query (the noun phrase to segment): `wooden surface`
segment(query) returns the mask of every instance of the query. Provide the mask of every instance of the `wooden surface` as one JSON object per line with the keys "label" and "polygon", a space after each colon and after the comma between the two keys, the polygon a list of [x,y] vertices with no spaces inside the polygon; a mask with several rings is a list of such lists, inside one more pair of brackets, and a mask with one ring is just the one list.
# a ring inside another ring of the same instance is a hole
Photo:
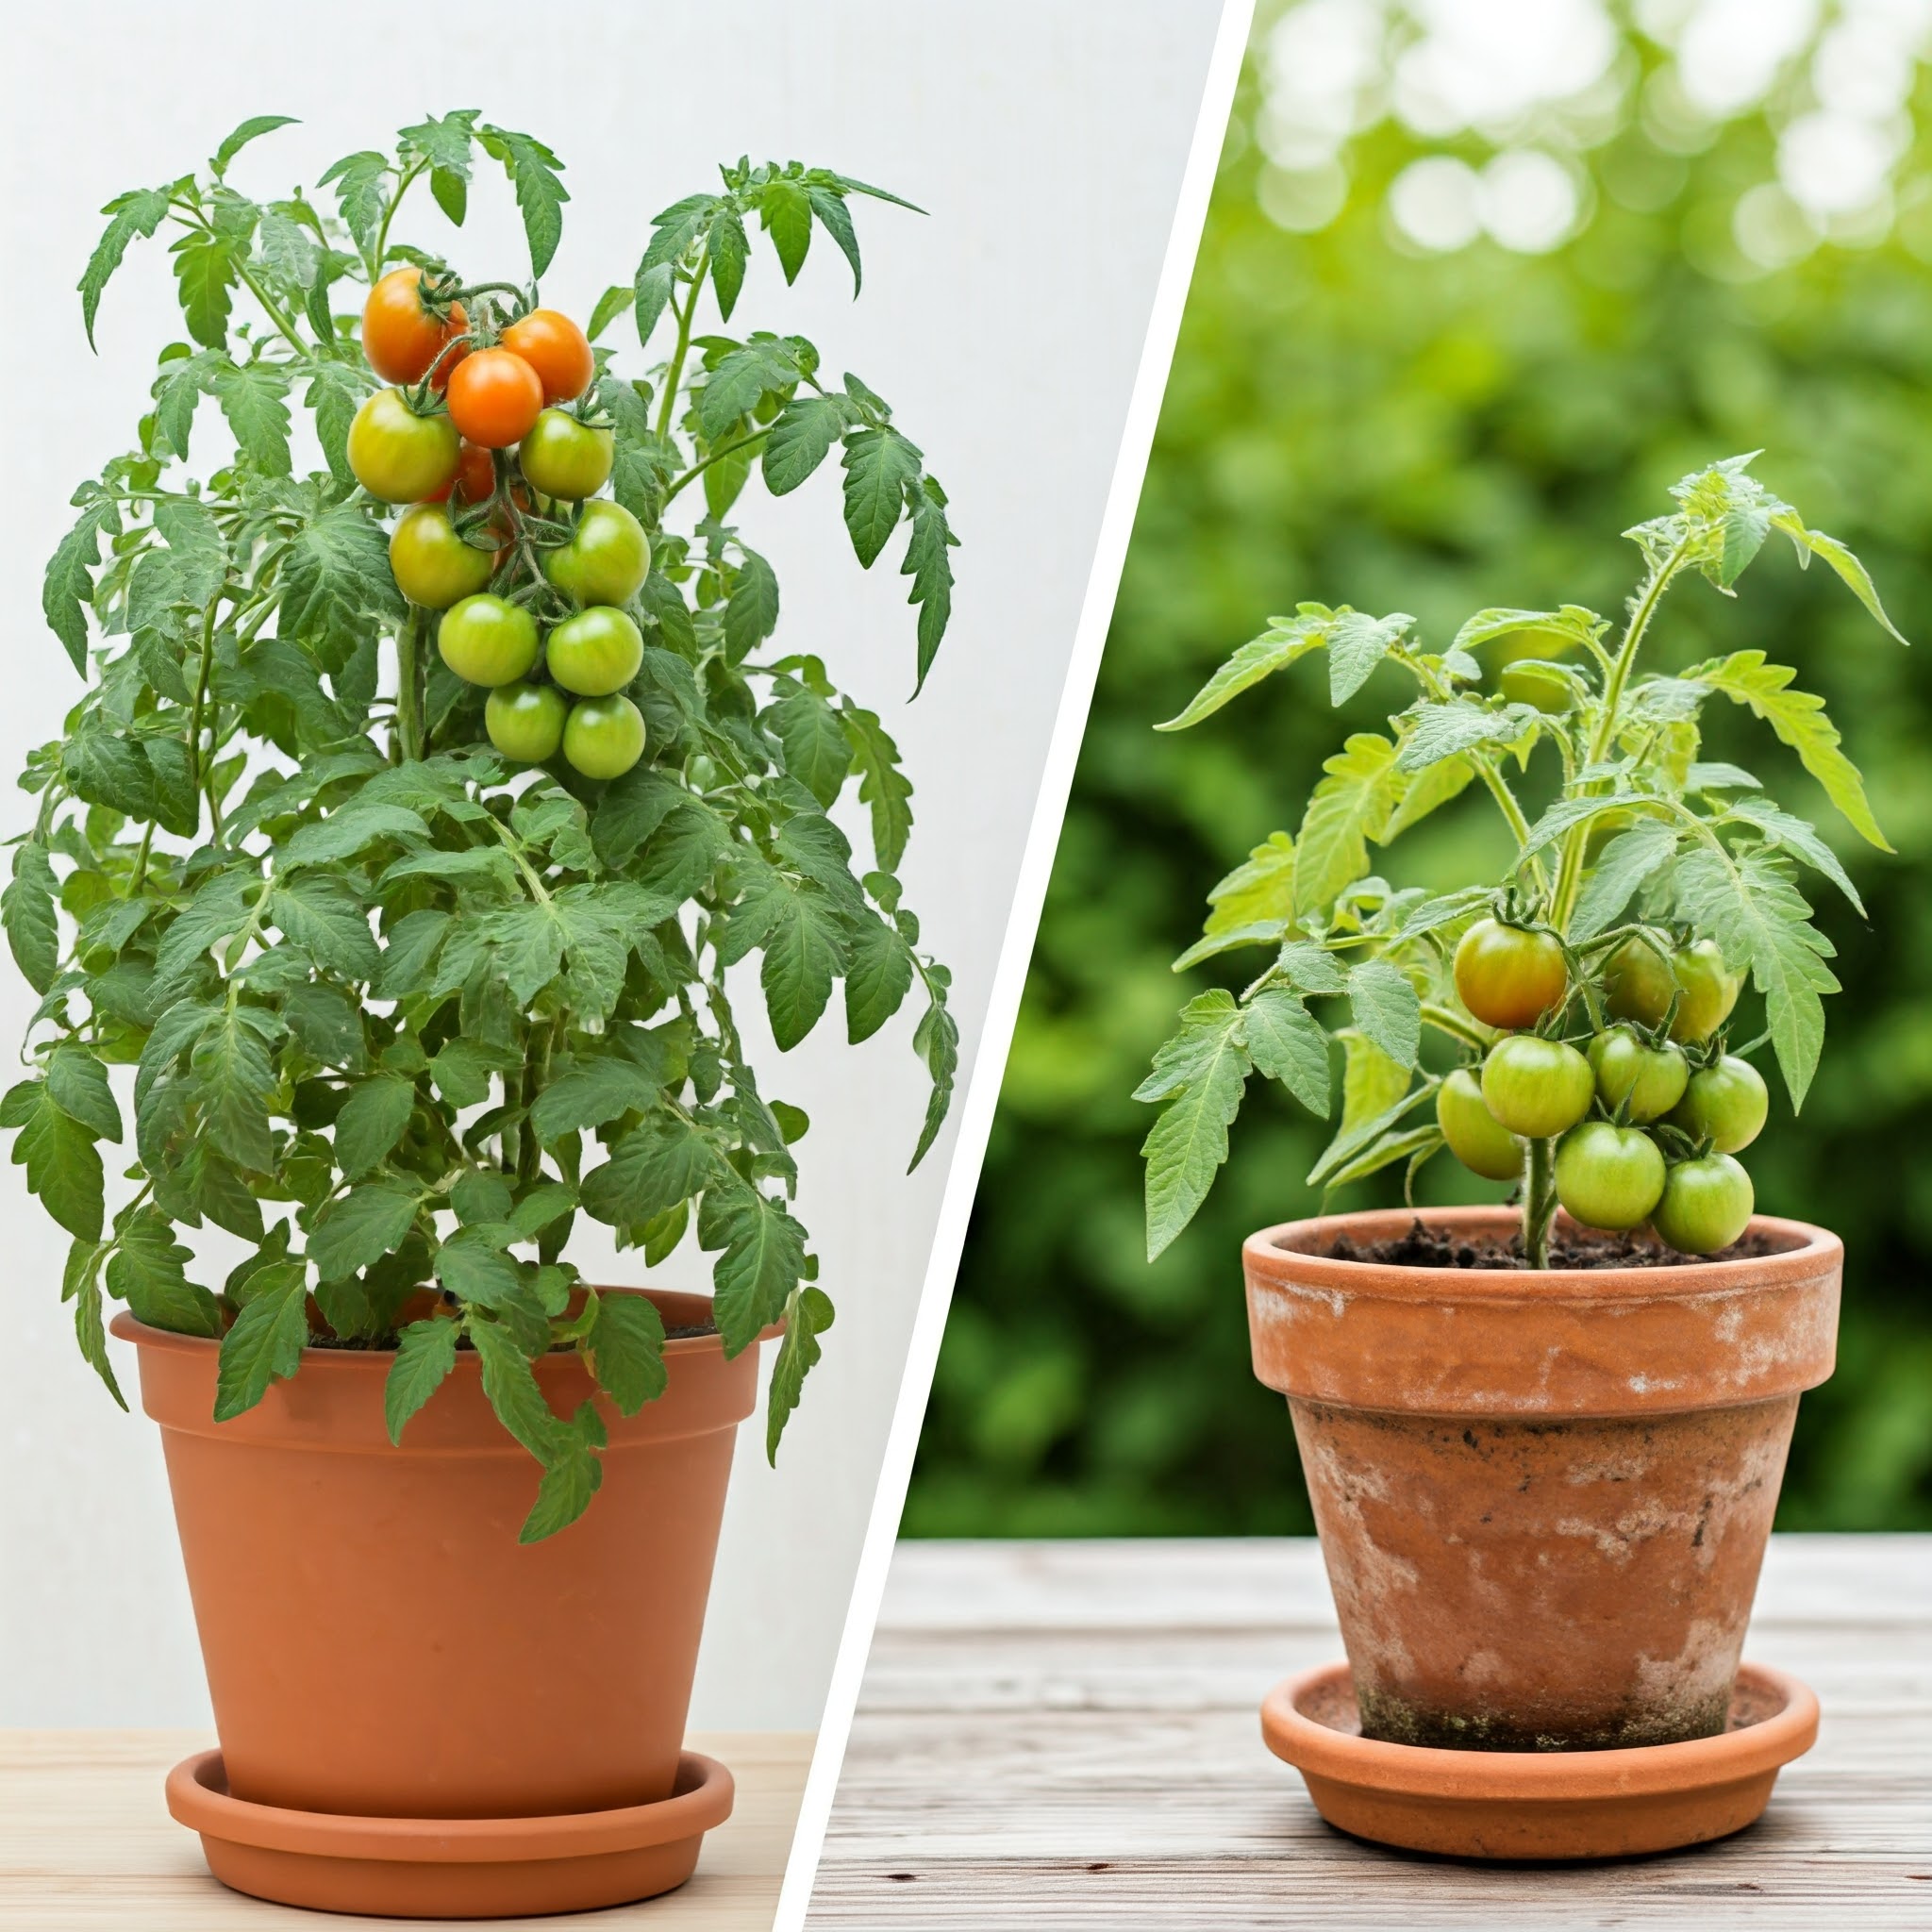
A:
{"label": "wooden surface", "polygon": [[[0,1926],[10,1932],[226,1932],[226,1928],[395,1928],[406,1921],[303,1914],[227,1890],[208,1874],[197,1839],[167,1816],[161,1789],[167,1769],[214,1739],[192,1731],[0,1731]],[[690,1744],[726,1762],[737,1779],[732,1819],[707,1836],[696,1874],[686,1887],[654,1901],[600,1913],[519,1921],[525,1926],[559,1928],[649,1927],[651,1932],[770,1932],[813,1740],[809,1734],[699,1733]]]}
{"label": "wooden surface", "polygon": [[812,1932],[862,1928],[1240,1928],[1749,1926],[1751,1932],[1932,1929],[1932,1537],[1775,1538],[1746,1655],[1799,1674],[1824,1704],[1820,1744],[1782,1774],[1766,1819],[1738,1838],[1696,1851],[1596,1867],[1480,1867],[1389,1852],[1344,1838],[1320,1822],[1296,1774],[1262,1747],[1256,1707],[1274,1681],[1342,1654],[1313,1541],[901,1544],[896,1557],[808,1920]]}

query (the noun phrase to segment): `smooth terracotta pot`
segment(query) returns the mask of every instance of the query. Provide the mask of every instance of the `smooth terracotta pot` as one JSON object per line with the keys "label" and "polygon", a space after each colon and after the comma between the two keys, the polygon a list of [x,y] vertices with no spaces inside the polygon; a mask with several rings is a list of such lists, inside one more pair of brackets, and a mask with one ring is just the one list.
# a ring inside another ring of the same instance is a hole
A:
{"label": "smooth terracotta pot", "polygon": [[[306,1349],[299,1373],[233,1422],[213,1423],[217,1343],[150,1328],[121,1313],[112,1330],[138,1344],[143,1407],[158,1422],[229,1791],[243,1804],[373,1818],[539,1818],[656,1803],[673,1794],[737,1426],[757,1403],[758,1349],[727,1361],[715,1333],[667,1341],[668,1391],[626,1420],[600,1394],[575,1353],[556,1353],[535,1365],[540,1386],[559,1416],[594,1396],[609,1433],[601,1488],[583,1518],[555,1537],[525,1547],[516,1541],[540,1480],[537,1466],[494,1418],[469,1351],[393,1446],[382,1420],[389,1353]],[[709,1322],[703,1296],[649,1291],[670,1325]]]}
{"label": "smooth terracotta pot", "polygon": [[[1712,1737],[1723,1731],[1800,1392],[1826,1379],[1833,1366],[1842,1248],[1836,1236],[1804,1224],[1759,1216],[1751,1228],[1777,1250],[1762,1258],[1541,1272],[1378,1265],[1327,1255],[1338,1235],[1359,1246],[1402,1235],[1416,1217],[1405,1209],[1294,1222],[1252,1236],[1243,1252],[1255,1373],[1288,1397],[1367,1739],[1428,1747],[1528,1751],[1624,1748]],[[1424,1223],[1453,1237],[1508,1236],[1517,1223],[1507,1208],[1425,1209]]]}

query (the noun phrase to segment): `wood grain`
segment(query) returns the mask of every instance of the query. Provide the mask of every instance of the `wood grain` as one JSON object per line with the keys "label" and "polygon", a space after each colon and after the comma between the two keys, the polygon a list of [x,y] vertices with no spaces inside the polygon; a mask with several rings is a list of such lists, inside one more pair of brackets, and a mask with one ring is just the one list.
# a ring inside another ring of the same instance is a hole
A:
{"label": "wood grain", "polygon": [[[397,1920],[301,1915],[228,1891],[208,1874],[196,1838],[168,1818],[161,1792],[168,1767],[214,1740],[194,1731],[0,1731],[0,1927],[27,1932],[222,1932],[229,1927],[395,1928]],[[649,1926],[652,1932],[770,1932],[813,1741],[809,1734],[693,1734],[691,1746],[723,1759],[733,1770],[738,1790],[733,1817],[707,1838],[695,1878],[678,1891],[636,1907],[603,1913],[520,1921],[522,1925],[582,1932],[588,1927]]]}
{"label": "wood grain", "polygon": [[1310,1541],[903,1544],[897,1553],[808,1920],[813,1932],[988,1926],[1217,1928],[1744,1926],[1755,1932],[1932,1928],[1932,1537],[1774,1538],[1746,1654],[1794,1671],[1819,1690],[1826,1712],[1819,1747],[1784,1773],[1766,1820],[1736,1840],[1694,1853],[1585,1868],[1470,1867],[1362,1845],[1322,1824],[1294,1774],[1263,1750],[1256,1707],[1273,1681],[1341,1654],[1318,1550]]}

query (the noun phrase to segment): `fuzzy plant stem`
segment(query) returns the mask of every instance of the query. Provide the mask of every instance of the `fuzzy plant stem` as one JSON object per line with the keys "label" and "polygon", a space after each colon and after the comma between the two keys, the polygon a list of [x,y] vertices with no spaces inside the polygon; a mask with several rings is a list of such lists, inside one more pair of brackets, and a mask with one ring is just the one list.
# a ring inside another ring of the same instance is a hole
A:
{"label": "fuzzy plant stem", "polygon": [[1557,1205],[1554,1173],[1554,1140],[1544,1138],[1528,1141],[1524,1191],[1523,1234],[1525,1257],[1531,1269],[1547,1269],[1549,1233]]}

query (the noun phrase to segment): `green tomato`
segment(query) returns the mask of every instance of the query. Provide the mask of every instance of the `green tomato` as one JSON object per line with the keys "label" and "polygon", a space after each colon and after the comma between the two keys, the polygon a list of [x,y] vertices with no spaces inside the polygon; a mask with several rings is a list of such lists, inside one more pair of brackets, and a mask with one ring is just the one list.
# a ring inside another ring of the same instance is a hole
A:
{"label": "green tomato", "polygon": [[1670,1032],[1674,1040],[1691,1043],[1707,1039],[1734,1008],[1741,988],[1741,975],[1730,974],[1715,941],[1706,939],[1674,955],[1673,971],[1681,994],[1677,1014]]}
{"label": "green tomato", "polygon": [[1504,1038],[1490,1052],[1481,1075],[1481,1094],[1491,1115],[1505,1129],[1528,1139],[1548,1138],[1564,1132],[1583,1118],[1591,1102],[1595,1081],[1586,1056],[1568,1044],[1525,1033]]}
{"label": "green tomato", "polygon": [[568,708],[567,701],[556,688],[517,681],[491,690],[485,705],[485,726],[491,744],[505,757],[521,763],[541,763],[555,756],[562,741]]}
{"label": "green tomato", "polygon": [[539,637],[536,622],[525,608],[495,594],[482,593],[463,598],[443,614],[439,626],[438,649],[450,670],[471,684],[491,688],[509,684],[525,677],[536,662]]}
{"label": "green tomato", "polygon": [[1597,1094],[1612,1111],[1627,1102],[1627,1119],[1639,1123],[1654,1120],[1670,1111],[1684,1094],[1690,1072],[1683,1053],[1674,1045],[1657,1049],[1645,1045],[1628,1026],[1619,1025],[1594,1037],[1587,1051],[1594,1074]]}
{"label": "green tomato", "polygon": [[572,708],[563,733],[563,754],[570,764],[584,776],[603,780],[614,779],[633,768],[642,756],[646,737],[644,721],[637,707],[621,694],[582,700]]}
{"label": "green tomato", "polygon": [[548,579],[581,605],[623,606],[635,596],[643,584],[650,567],[650,543],[642,526],[629,511],[614,502],[599,499],[584,505],[575,530],[568,543],[544,553],[541,565]]}
{"label": "green tomato", "polygon": [[1748,1173],[1731,1155],[1719,1153],[1671,1167],[1661,1196],[1650,1218],[1657,1234],[1668,1246],[1689,1255],[1713,1255],[1734,1243],[1748,1227],[1755,1207],[1754,1190]]}
{"label": "green tomato", "polygon": [[1640,1225],[1657,1205],[1666,1184],[1665,1159],[1654,1141],[1640,1129],[1595,1120],[1578,1124],[1563,1137],[1556,1152],[1555,1175],[1557,1198],[1574,1221],[1588,1227],[1622,1231]]}
{"label": "green tomato", "polygon": [[1769,1102],[1766,1083],[1750,1061],[1728,1055],[1690,1076],[1683,1097],[1670,1118],[1695,1141],[1709,1140],[1720,1154],[1734,1154],[1754,1142],[1767,1122]]}
{"label": "green tomato", "polygon": [[518,460],[525,480],[543,496],[571,501],[591,497],[610,476],[614,458],[614,434],[610,428],[592,428],[561,408],[546,408],[518,447]]}
{"label": "green tomato", "polygon": [[441,609],[486,588],[494,568],[491,552],[474,548],[457,533],[445,506],[438,503],[419,503],[404,513],[391,535],[389,551],[391,572],[402,593],[411,603],[431,609]]}
{"label": "green tomato", "polygon": [[1436,1092],[1437,1120],[1450,1152],[1472,1172],[1491,1180],[1509,1180],[1521,1177],[1524,1159],[1523,1142],[1499,1124],[1489,1109],[1474,1074],[1465,1068],[1450,1073]]}
{"label": "green tomato", "polygon": [[1457,993],[1473,1017],[1489,1025],[1507,1029],[1530,1027],[1562,999],[1568,983],[1568,971],[1560,942],[1550,932],[1534,932],[1485,917],[1471,926],[1457,944],[1452,968]]}
{"label": "green tomato", "polygon": [[362,487],[381,501],[395,504],[423,501],[444,492],[458,475],[460,438],[447,413],[421,416],[411,409],[402,391],[391,387],[368,398],[358,410],[348,431],[346,452],[350,468]]}
{"label": "green tomato", "polygon": [[582,610],[552,629],[546,641],[546,663],[550,675],[565,690],[579,696],[601,697],[623,690],[636,675],[642,659],[642,636],[636,623],[623,610],[608,606],[594,606]]}
{"label": "green tomato", "polygon": [[1603,987],[1606,1009],[1613,1019],[1629,1020],[1646,1027],[1660,1023],[1677,988],[1670,967],[1655,947],[1644,940],[1633,937],[1616,948],[1603,965]]}

